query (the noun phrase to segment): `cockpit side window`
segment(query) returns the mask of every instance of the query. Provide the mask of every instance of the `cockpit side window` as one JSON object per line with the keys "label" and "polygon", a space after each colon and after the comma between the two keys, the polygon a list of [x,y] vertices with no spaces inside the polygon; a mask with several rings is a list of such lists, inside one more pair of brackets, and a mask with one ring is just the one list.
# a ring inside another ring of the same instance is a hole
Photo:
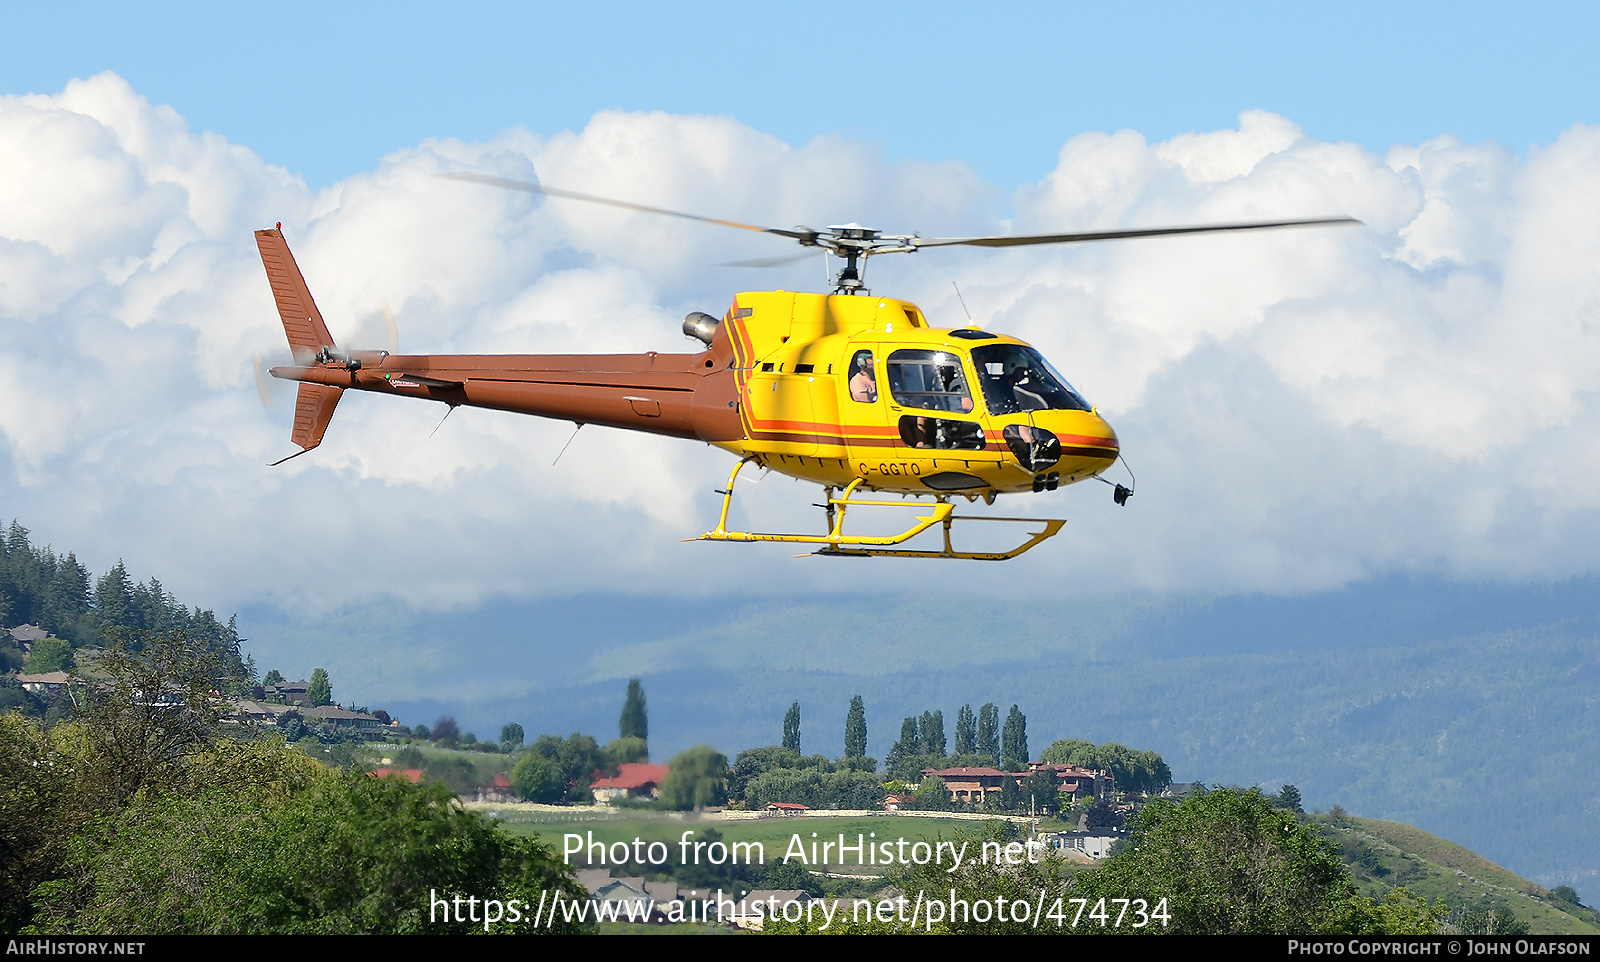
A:
{"label": "cockpit side window", "polygon": [[1090,406],[1072,386],[1054,370],[1039,352],[1031,348],[1018,345],[1000,344],[974,348],[972,352],[981,387],[991,414],[999,415],[1039,410],[1091,410]]}
{"label": "cockpit side window", "polygon": [[974,406],[959,354],[947,351],[906,349],[893,352],[887,360],[887,373],[891,394],[896,403],[911,408],[962,413],[971,412]]}
{"label": "cockpit side window", "polygon": [[848,388],[852,400],[859,402],[876,402],[878,394],[873,354],[870,350],[857,351],[850,362]]}

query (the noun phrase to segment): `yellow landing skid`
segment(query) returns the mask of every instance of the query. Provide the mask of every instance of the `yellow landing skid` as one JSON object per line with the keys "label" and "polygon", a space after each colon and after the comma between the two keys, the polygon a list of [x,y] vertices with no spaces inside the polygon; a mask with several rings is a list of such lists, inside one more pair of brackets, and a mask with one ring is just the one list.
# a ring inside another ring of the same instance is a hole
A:
{"label": "yellow landing skid", "polygon": [[[1016,557],[1058,533],[1065,523],[1064,519],[1022,518],[954,515],[954,506],[941,497],[929,514],[917,516],[916,523],[901,533],[887,536],[855,536],[842,533],[846,511],[850,506],[875,507],[920,508],[926,506],[919,502],[851,499],[864,480],[858,477],[848,485],[841,497],[834,497],[832,488],[826,488],[826,510],[830,529],[827,535],[809,535],[728,531],[726,524],[735,482],[746,461],[742,460],[733,470],[726,488],[718,526],[697,538],[682,539],[734,542],[779,542],[820,545],[819,550],[808,554],[827,556],[929,558],[1000,561]],[[956,520],[1044,524],[1044,528],[1031,534],[1025,543],[1007,552],[965,552],[953,550],[950,531]],[[937,525],[942,523],[944,546],[942,551],[893,548]]]}

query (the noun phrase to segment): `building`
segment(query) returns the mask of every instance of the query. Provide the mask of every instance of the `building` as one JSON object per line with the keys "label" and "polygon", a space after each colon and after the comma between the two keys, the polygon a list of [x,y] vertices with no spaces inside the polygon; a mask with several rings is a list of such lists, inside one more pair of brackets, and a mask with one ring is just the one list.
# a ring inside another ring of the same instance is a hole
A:
{"label": "building", "polygon": [[12,640],[25,652],[30,652],[34,642],[52,637],[49,631],[32,624],[25,624],[9,629],[9,634]]}
{"label": "building", "polygon": [[264,686],[264,696],[268,699],[279,699],[285,704],[293,705],[297,704],[308,705],[310,700],[308,694],[309,680],[300,680],[292,682],[286,682],[275,685]]}
{"label": "building", "polygon": [[37,674],[18,674],[18,680],[24,689],[35,694],[53,694],[71,682],[71,677],[66,671],[55,671]]}
{"label": "building", "polygon": [[1093,771],[1070,765],[1030,762],[1027,770],[1022,772],[1009,772],[987,767],[967,767],[938,770],[925,768],[922,772],[923,777],[937,776],[945,782],[953,801],[964,801],[974,806],[981,806],[989,794],[997,793],[1007,778],[1019,784],[1026,777],[1036,772],[1050,773],[1055,777],[1058,794],[1069,797],[1064,800],[1074,804],[1087,797],[1106,798],[1114,787],[1111,774],[1101,771]]}
{"label": "building", "polygon": [[1029,771],[1054,771],[1060,793],[1071,796],[1074,803],[1091,796],[1100,799],[1108,798],[1116,786],[1110,772],[1090,770],[1068,764],[1048,764],[1041,762],[1029,762]]}
{"label": "building", "polygon": [[597,778],[590,785],[597,803],[606,804],[620,798],[657,798],[660,794],[660,787],[668,774],[669,766],[664,764],[636,763],[624,763],[619,766],[618,776],[611,778]]}
{"label": "building", "polygon": [[1039,838],[1045,845],[1056,850],[1076,852],[1090,859],[1101,859],[1109,855],[1112,847],[1117,841],[1127,837],[1126,833],[1110,828],[1097,828],[1075,832],[1057,832],[1041,834]]}
{"label": "building", "polygon": [[232,703],[230,712],[222,718],[223,722],[240,723],[252,723],[260,725],[274,725],[281,715],[293,709],[284,705],[264,703],[246,699],[242,699]]}
{"label": "building", "polygon": [[378,729],[384,727],[382,722],[374,716],[366,713],[353,711],[333,705],[327,705],[302,710],[302,717],[308,723],[321,723],[335,728],[348,729]]}
{"label": "building", "polygon": [[596,910],[605,917],[648,924],[663,924],[673,921],[670,917],[675,908],[681,918],[684,908],[681,902],[685,895],[675,881],[648,881],[640,877],[614,878],[606,869],[580,869],[575,873],[578,882],[588,891]]}
{"label": "building", "polygon": [[981,806],[989,794],[998,793],[1004,781],[1010,779],[1015,782],[1019,780],[1021,775],[987,767],[962,767],[938,770],[925,768],[921,773],[923,778],[938,777],[943,780],[954,801],[965,801],[974,806]]}
{"label": "building", "polygon": [[508,776],[503,773],[498,773],[493,776],[491,785],[481,786],[474,791],[474,800],[481,803],[492,803],[496,804],[513,802],[517,800]]}

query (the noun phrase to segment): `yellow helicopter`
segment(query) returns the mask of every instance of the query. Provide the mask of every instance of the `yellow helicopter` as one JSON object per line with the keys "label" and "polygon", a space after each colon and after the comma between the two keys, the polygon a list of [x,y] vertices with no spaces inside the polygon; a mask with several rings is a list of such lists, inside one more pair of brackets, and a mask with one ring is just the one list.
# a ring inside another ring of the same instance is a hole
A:
{"label": "yellow helicopter", "polygon": [[[1342,217],[1038,235],[935,238],[884,233],[857,225],[777,229],[679,212],[465,171],[440,177],[773,234],[842,258],[832,294],[773,291],[739,293],[720,319],[698,311],[685,317],[682,331],[705,345],[699,353],[602,355],[402,355],[384,351],[341,351],[335,344],[283,237],[281,226],[256,232],[257,243],[294,358],[293,366],[272,367],[272,376],[300,382],[292,439],[305,452],[319,446],[344,389],[361,390],[494,409],[704,441],[737,455],[715,528],[692,540],[794,543],[816,547],[820,555],[1006,560],[1059,533],[1065,519],[956,515],[954,498],[993,503],[1001,493],[1041,492],[1100,476],[1121,456],[1117,438],[1109,424],[1038,351],[1019,339],[975,328],[932,328],[916,304],[869,294],[862,277],[868,257],[950,246],[1002,247],[1358,223]],[[749,464],[823,485],[827,530],[819,535],[729,531],[728,514],[739,473]],[[1022,544],[1002,552],[955,550],[951,535],[955,521],[1038,524]],[[845,533],[848,508],[928,508],[901,532],[882,536]],[[943,528],[943,547],[934,551],[900,546],[937,525]],[[1114,499],[1124,505],[1133,488],[1115,484]],[[866,492],[901,494],[902,500],[871,499]],[[781,258],[742,263],[762,267]]]}

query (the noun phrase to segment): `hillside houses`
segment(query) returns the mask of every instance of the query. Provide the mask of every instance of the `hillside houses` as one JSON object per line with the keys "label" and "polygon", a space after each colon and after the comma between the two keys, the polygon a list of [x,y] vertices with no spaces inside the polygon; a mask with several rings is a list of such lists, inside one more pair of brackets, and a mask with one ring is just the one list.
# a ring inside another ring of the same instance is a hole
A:
{"label": "hillside houses", "polygon": [[1023,780],[1036,772],[1046,772],[1054,777],[1058,791],[1064,803],[1075,804],[1087,797],[1104,798],[1115,788],[1112,776],[1107,772],[1090,770],[1071,765],[1030,762],[1026,771],[1010,772],[990,767],[964,767],[922,770],[922,778],[939,777],[951,792],[951,801],[964,803],[976,807],[984,805],[991,794],[998,794],[1008,779],[1020,786]]}

